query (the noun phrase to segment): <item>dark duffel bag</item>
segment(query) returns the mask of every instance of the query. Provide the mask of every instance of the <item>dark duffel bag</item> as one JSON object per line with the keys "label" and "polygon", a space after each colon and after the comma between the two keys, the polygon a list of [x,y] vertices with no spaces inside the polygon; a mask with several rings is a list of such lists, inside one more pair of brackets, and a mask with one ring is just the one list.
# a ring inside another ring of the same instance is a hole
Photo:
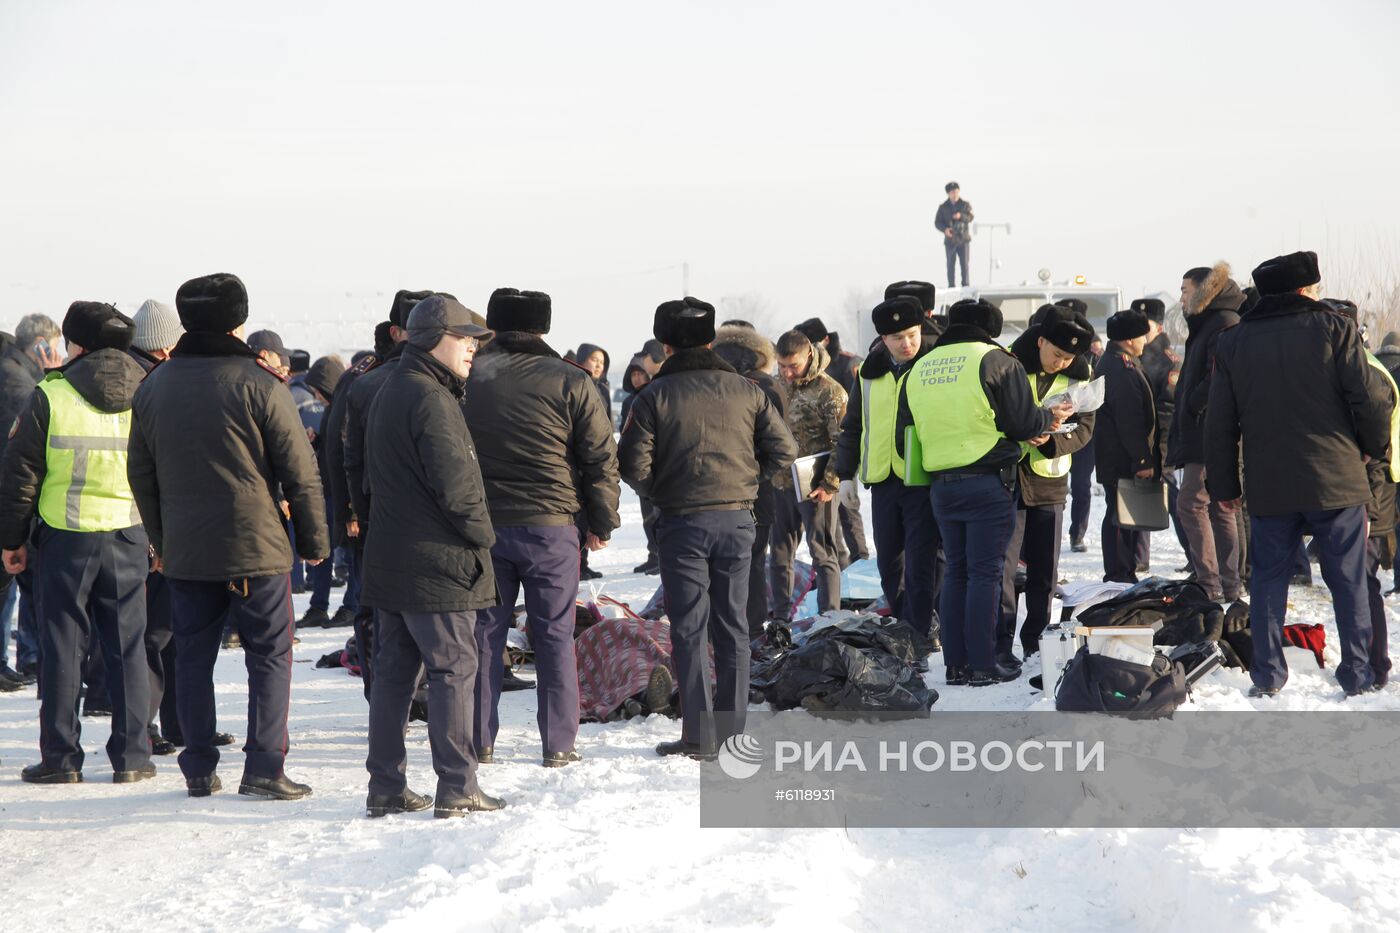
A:
{"label": "dark duffel bag", "polygon": [[1169,716],[1187,699],[1188,693],[1183,668],[1159,653],[1150,667],[1091,653],[1083,646],[1067,665],[1055,690],[1056,709],[1060,711],[1119,713],[1138,718],[1153,718]]}

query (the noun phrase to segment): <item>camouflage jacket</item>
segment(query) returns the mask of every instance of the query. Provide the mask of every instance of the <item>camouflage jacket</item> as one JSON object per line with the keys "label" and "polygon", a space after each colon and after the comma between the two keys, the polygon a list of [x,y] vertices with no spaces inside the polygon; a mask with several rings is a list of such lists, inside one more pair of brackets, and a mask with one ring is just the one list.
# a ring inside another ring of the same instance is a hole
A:
{"label": "camouflage jacket", "polygon": [[[847,395],[836,380],[826,373],[830,358],[826,349],[815,346],[813,360],[805,374],[786,386],[787,402],[786,419],[788,427],[797,443],[799,457],[835,450],[840,432],[840,423],[846,409]],[[823,487],[834,494],[841,482],[835,472],[835,456],[828,461]],[[774,488],[792,489],[791,472],[784,470],[775,475]]]}

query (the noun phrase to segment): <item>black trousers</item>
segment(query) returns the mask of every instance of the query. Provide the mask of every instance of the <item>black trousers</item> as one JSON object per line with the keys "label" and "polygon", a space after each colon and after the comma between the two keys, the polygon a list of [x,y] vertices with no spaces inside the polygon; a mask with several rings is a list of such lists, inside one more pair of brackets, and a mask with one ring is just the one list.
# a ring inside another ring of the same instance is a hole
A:
{"label": "black trousers", "polygon": [[643,496],[639,496],[639,503],[643,520],[643,527],[647,548],[648,561],[653,561],[658,558],[657,544],[655,526],[659,513],[651,499]]}
{"label": "black trousers", "polygon": [[145,639],[146,658],[150,679],[150,696],[148,728],[156,732],[159,715],[159,731],[169,740],[181,739],[176,702],[174,637],[171,627],[171,601],[168,583],[161,574],[149,573],[146,580],[146,607],[147,621]]}
{"label": "black trousers", "polygon": [[1021,628],[1020,641],[1024,658],[1038,651],[1040,637],[1050,621],[1050,603],[1056,585],[1064,509],[1064,504],[1018,508],[1016,522],[1007,550],[1003,579],[1001,614],[996,637],[997,654],[1011,653],[1016,639],[1018,602],[1014,581],[1019,559],[1025,559],[1027,576],[1025,585],[1026,619]]}
{"label": "black trousers", "polygon": [[836,542],[839,568],[843,570],[855,561],[869,559],[869,550],[866,541],[863,518],[860,509],[859,489],[854,482],[843,482],[835,498],[841,530]]}
{"label": "black trousers", "polygon": [[85,757],[80,745],[79,698],[83,666],[91,644],[96,643],[106,662],[107,684],[113,711],[107,752],[114,771],[136,770],[150,763],[150,744],[146,729],[149,706],[149,681],[143,641],[146,622],[144,584],[149,565],[147,536],[141,526],[106,532],[73,532],[44,527],[37,536],[43,569],[38,579],[43,610],[40,701],[40,742],[42,761],[46,766],[80,771]]}
{"label": "black trousers", "polygon": [[770,609],[768,599],[768,577],[766,571],[766,558],[769,546],[770,524],[756,523],[748,574],[747,617],[750,639],[756,639],[762,634],[764,623],[769,616]]}
{"label": "black trousers", "polygon": [[[752,512],[746,509],[662,515],[658,527],[662,579],[670,625],[672,657],[681,704],[682,740],[712,749],[732,735],[743,731],[748,704],[750,659],[746,618],[747,590],[755,524]],[[716,687],[713,697],[710,691],[709,646],[713,646]]]}
{"label": "black trousers", "polygon": [[213,582],[170,579],[172,624],[178,655],[176,673],[180,727],[187,745],[178,760],[186,779],[212,776],[221,757],[213,742],[217,724],[213,672],[220,648],[225,617],[241,639],[248,679],[248,722],[244,774],[272,779],[282,775],[287,749],[287,723],[291,678],[293,615],[289,574]]}
{"label": "black trousers", "polygon": [[406,752],[404,738],[411,703],[421,674],[426,667],[429,741],[433,765],[438,778],[436,796],[439,800],[476,793],[477,762],[472,740],[475,685],[478,661],[474,611],[433,613],[395,612],[380,609],[376,614],[376,675],[370,701],[368,769],[370,794],[395,795],[405,791]]}
{"label": "black trousers", "polygon": [[1092,489],[1095,464],[1094,446],[1091,439],[1090,443],[1072,455],[1070,482],[1071,503],[1070,508],[1070,538],[1072,543],[1081,543],[1088,528],[1092,502]]}
{"label": "black trousers", "polygon": [[1138,557],[1140,553],[1140,539],[1146,537],[1146,533],[1135,529],[1121,527],[1115,522],[1116,504],[1116,484],[1105,484],[1106,508],[1101,528],[1103,561],[1105,570],[1104,582],[1138,583],[1136,571]]}
{"label": "black trousers", "polygon": [[956,263],[961,262],[961,283],[964,287],[969,285],[969,271],[968,267],[970,247],[970,242],[958,242],[945,238],[944,244],[947,261],[947,279],[949,288],[956,287],[955,274]]}
{"label": "black trousers", "polygon": [[906,486],[898,477],[891,477],[871,487],[872,515],[877,567],[880,575],[882,591],[893,613],[927,635],[937,634],[936,608],[945,568],[942,541],[933,514],[928,488]]}

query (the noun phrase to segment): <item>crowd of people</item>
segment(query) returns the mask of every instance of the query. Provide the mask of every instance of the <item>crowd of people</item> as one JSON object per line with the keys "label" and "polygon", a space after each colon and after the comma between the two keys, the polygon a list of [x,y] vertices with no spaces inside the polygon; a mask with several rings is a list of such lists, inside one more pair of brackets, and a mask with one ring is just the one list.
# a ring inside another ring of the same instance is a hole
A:
{"label": "crowd of people", "polygon": [[[0,465],[0,536],[7,599],[18,604],[17,664],[0,654],[0,690],[39,684],[40,761],[22,769],[24,781],[57,785],[82,781],[81,714],[107,711],[113,719],[107,752],[117,784],[153,777],[152,756],[175,751],[190,796],[219,792],[219,748],[234,742],[215,722],[214,665],[222,645],[242,647],[250,700],[239,794],[287,800],[312,793],[285,773],[292,645],[297,627],[351,627],[368,707],[368,815],[425,810],[446,818],[506,805],[480,788],[477,766],[493,762],[508,635],[521,601],[535,663],[542,766],[558,769],[581,760],[574,608],[589,556],[610,545],[625,481],[640,499],[648,556],[633,572],[660,575],[672,655],[646,694],[676,698],[682,733],[656,751],[706,760],[745,724],[751,643],[796,612],[795,554],[806,539],[818,612],[840,608],[842,569],[869,556],[858,487],[869,489],[874,555],[888,612],[916,627],[941,653],[946,683],[978,687],[1015,680],[1049,622],[1068,502],[1070,548],[1084,551],[1090,479],[1095,473],[1108,503],[1101,534],[1105,580],[1133,583],[1150,562],[1149,537],[1118,510],[1120,484],[1163,483],[1192,577],[1217,600],[1253,597],[1253,696],[1275,696],[1287,678],[1281,639],[1288,585],[1308,573],[1307,534],[1334,598],[1342,655],[1336,678],[1349,696],[1384,685],[1390,668],[1378,571],[1394,561],[1400,423],[1394,374],[1366,350],[1353,303],[1320,299],[1317,256],[1298,252],[1260,264],[1245,290],[1222,264],[1188,270],[1181,287],[1189,334],[1180,357],[1164,329],[1164,303],[1142,298],[1107,319],[1105,345],[1076,299],[1044,305],[1006,347],[1001,310],[982,299],[959,300],[940,314],[933,284],[893,282],[869,314],[878,336],[862,358],[814,317],[769,340],[745,320],[716,321],[715,307],[691,296],[658,306],[650,338],[625,366],[620,431],[615,436],[607,352],[589,343],[562,357],[548,344],[553,304],[545,292],[497,288],[481,316],[444,291],[399,291],[369,350],[349,362],[287,349],[274,331],[244,334],[249,295],[236,275],[212,274],[183,283],[172,307],[149,300],[130,319],[110,303],[75,301],[59,325],[38,313],[21,319],[0,360],[0,418],[11,424]],[[431,797],[407,787],[405,729],[421,691],[437,788]],[[1102,377],[1103,406],[1079,411],[1066,390]],[[310,609],[296,621],[291,596],[310,590]],[[1400,335],[1381,353],[1400,363]]]}

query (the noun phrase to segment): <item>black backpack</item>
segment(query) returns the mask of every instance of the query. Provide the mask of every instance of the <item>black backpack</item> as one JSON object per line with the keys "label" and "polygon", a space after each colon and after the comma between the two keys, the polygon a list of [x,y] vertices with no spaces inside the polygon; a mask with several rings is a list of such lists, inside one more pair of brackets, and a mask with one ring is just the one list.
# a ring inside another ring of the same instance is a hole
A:
{"label": "black backpack", "polygon": [[1150,667],[1091,653],[1086,646],[1080,648],[1067,665],[1055,690],[1056,709],[1060,711],[1123,713],[1135,718],[1156,718],[1171,715],[1189,697],[1183,668],[1158,652]]}

